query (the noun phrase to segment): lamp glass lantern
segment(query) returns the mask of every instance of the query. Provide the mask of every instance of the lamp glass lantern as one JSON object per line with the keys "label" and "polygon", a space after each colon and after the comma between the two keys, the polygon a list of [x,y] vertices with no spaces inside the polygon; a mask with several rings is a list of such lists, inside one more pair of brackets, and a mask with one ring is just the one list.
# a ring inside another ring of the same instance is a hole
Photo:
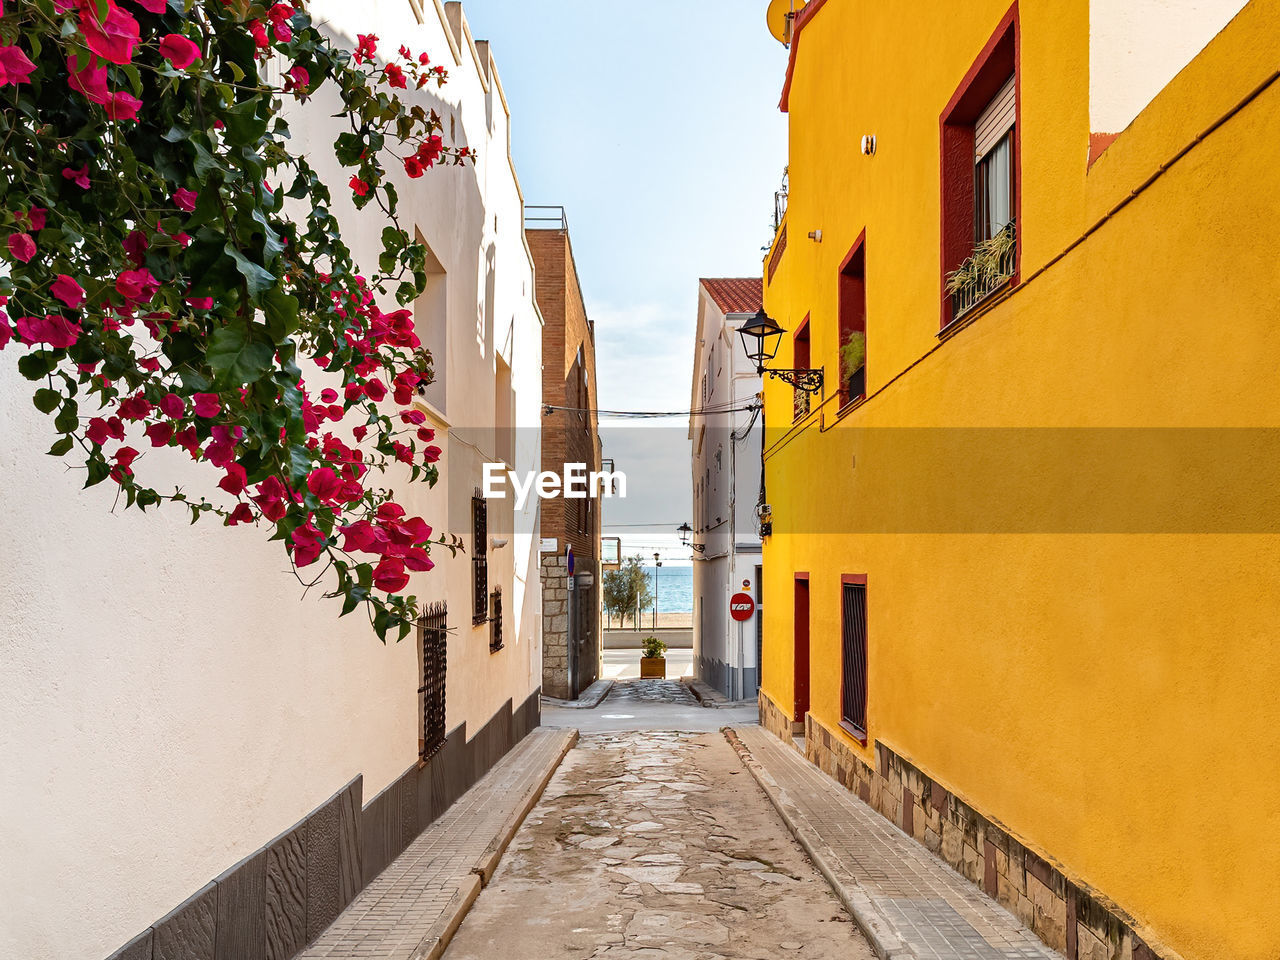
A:
{"label": "lamp glass lantern", "polygon": [[761,309],[741,326],[738,331],[748,358],[756,363],[758,373],[763,373],[765,363],[772,360],[776,356],[782,336],[786,331]]}
{"label": "lamp glass lantern", "polygon": [[684,522],[677,529],[680,539],[681,544],[685,546],[689,545],[693,529],[688,522]]}

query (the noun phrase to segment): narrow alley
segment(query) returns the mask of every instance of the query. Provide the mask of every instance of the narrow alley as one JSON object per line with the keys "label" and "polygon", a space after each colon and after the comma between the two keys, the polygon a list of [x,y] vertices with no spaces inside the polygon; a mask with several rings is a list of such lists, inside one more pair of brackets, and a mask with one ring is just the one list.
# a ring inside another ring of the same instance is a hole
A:
{"label": "narrow alley", "polygon": [[574,712],[591,722],[581,727],[631,726],[640,714],[652,722],[655,709],[670,723],[696,711],[709,732],[631,729],[583,733],[516,836],[489,886],[482,892],[444,956],[449,960],[648,957],[688,960],[798,956],[809,958],[871,958],[872,950],[716,727],[730,711],[702,708],[678,681],[620,681],[596,710]]}

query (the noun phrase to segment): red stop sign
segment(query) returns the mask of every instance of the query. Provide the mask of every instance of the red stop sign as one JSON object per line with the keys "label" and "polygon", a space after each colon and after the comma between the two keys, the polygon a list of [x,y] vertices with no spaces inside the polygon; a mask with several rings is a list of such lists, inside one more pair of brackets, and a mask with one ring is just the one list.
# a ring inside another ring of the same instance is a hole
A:
{"label": "red stop sign", "polygon": [[730,597],[729,609],[732,618],[737,621],[747,621],[755,611],[755,603],[752,597],[746,593],[739,592]]}

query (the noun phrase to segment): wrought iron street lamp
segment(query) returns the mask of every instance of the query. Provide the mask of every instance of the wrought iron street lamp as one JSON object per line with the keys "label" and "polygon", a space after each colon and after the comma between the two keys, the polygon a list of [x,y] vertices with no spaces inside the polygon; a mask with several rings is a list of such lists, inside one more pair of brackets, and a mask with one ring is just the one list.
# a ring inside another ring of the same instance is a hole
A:
{"label": "wrought iron street lamp", "polygon": [[779,379],[806,393],[815,393],[821,390],[823,385],[823,371],[819,369],[799,368],[777,369],[766,369],[765,364],[776,356],[782,335],[787,332],[761,309],[741,326],[738,331],[748,358],[756,363],[757,373]]}
{"label": "wrought iron street lamp", "polygon": [[680,525],[677,529],[680,539],[682,545],[690,547],[695,553],[702,553],[706,549],[705,544],[691,542],[693,528],[686,522]]}

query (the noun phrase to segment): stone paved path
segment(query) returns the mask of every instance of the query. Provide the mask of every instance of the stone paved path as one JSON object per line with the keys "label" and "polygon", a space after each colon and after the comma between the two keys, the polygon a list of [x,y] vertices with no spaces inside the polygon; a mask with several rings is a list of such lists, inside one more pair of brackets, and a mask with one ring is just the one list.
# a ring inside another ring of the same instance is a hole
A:
{"label": "stone paved path", "polygon": [[1061,960],[1060,956],[1038,939],[1017,918],[927,850],[811,764],[793,748],[756,725],[731,730],[746,752],[743,759],[806,847],[885,956],[961,960]]}
{"label": "stone paved path", "polygon": [[720,733],[646,731],[586,734],[568,756],[514,840],[494,878],[477,901],[445,953],[445,960],[613,960],[618,957],[687,960],[794,957],[806,960],[871,960],[873,953],[824,880],[812,866]]}
{"label": "stone paved path", "polygon": [[475,897],[481,884],[476,871],[485,870],[508,837],[511,822],[525,810],[532,796],[572,740],[572,731],[534,730],[428,828],[382,873],[376,877],[315,943],[301,955],[302,960],[322,958],[374,958],[398,960],[428,956],[454,922],[462,903]]}
{"label": "stone paved path", "polygon": [[603,702],[603,707],[613,707],[641,703],[659,703],[676,705],[697,706],[698,702],[686,685],[675,679],[631,679],[618,681]]}

